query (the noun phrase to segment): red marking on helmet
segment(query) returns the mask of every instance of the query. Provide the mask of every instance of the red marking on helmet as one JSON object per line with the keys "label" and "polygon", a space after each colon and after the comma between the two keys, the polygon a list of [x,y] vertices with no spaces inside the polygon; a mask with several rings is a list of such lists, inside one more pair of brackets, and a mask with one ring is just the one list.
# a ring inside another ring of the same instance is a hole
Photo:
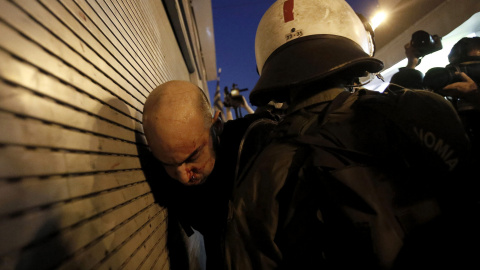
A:
{"label": "red marking on helmet", "polygon": [[284,14],[284,21],[287,22],[294,20],[293,7],[294,9],[294,0],[288,0],[284,2],[284,8],[283,6]]}

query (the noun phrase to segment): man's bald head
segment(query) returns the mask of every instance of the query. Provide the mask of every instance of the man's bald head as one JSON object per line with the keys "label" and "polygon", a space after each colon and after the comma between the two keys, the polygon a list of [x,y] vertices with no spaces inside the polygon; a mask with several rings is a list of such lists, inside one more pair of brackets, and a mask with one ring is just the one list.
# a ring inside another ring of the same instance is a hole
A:
{"label": "man's bald head", "polygon": [[144,106],[143,115],[144,128],[152,123],[152,117],[168,117],[173,116],[173,118],[190,117],[194,114],[196,115],[200,113],[202,115],[206,125],[209,125],[212,117],[210,105],[204,93],[198,86],[186,81],[173,80],[160,85],[152,91],[148,97]]}
{"label": "man's bald head", "polygon": [[[146,138],[151,149],[156,158],[160,160],[166,169],[170,176],[187,185],[201,183],[211,173],[215,159],[210,129],[216,119],[212,119],[211,107],[206,97],[198,86],[186,81],[169,81],[159,86],[150,93],[144,106],[143,115],[143,124]],[[202,160],[198,158],[201,154]],[[190,166],[187,164],[195,164]]]}

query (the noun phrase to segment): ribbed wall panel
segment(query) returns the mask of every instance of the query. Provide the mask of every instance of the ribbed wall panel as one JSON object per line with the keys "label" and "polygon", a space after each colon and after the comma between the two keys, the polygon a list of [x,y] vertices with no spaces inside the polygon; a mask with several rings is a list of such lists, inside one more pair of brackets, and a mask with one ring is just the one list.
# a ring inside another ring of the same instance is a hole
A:
{"label": "ribbed wall panel", "polygon": [[203,74],[189,74],[161,0],[0,0],[0,255],[0,269],[169,269],[171,261],[167,241],[168,211],[157,204],[143,170],[140,153],[147,148],[141,125],[143,105],[149,93],[159,84],[172,79],[190,80],[196,77],[195,83],[206,85]]}

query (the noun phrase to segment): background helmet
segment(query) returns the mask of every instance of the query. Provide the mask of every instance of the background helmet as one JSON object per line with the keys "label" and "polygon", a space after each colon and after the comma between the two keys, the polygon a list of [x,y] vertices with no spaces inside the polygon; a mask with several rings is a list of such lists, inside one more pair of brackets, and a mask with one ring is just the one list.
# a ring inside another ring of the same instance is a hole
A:
{"label": "background helmet", "polygon": [[255,51],[257,66],[260,77],[250,95],[250,100],[254,105],[259,106],[266,104],[271,100],[282,102],[286,100],[287,90],[324,78],[339,71],[346,70],[351,71],[352,78],[365,76],[367,72],[379,72],[383,67],[383,63],[379,60],[372,58],[374,51],[373,37],[365,28],[364,24],[350,6],[343,0],[277,0],[264,14],[257,29],[255,44]]}

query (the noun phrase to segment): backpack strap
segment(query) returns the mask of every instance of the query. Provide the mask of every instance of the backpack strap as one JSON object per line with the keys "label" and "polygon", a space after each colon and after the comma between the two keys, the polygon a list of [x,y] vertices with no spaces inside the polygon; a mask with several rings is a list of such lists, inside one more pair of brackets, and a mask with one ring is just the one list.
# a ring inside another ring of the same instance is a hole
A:
{"label": "backpack strap", "polygon": [[236,185],[241,176],[245,169],[250,167],[252,163],[256,158],[256,157],[266,145],[270,142],[272,137],[270,135],[274,129],[278,122],[274,120],[266,118],[261,118],[251,123],[245,132],[240,143],[237,155],[237,161],[235,169],[234,181],[234,185]]}
{"label": "backpack strap", "polygon": [[[312,149],[309,145],[310,141],[315,145],[317,140],[313,136],[303,135],[306,133],[308,134],[311,128],[315,128],[318,126],[313,123],[321,122],[321,126],[326,120],[327,115],[341,107],[344,103],[351,95],[349,91],[344,91],[339,94],[330,102],[324,107],[325,103],[313,105],[316,107],[307,110],[303,110],[297,113],[301,116],[294,118],[288,131],[288,135],[293,137],[288,136],[285,139],[298,145],[298,149],[293,157],[292,164],[289,170],[285,185],[279,195],[283,200],[288,201],[292,199],[295,200],[301,200],[300,197],[305,198],[308,196],[297,187],[299,184],[297,180],[299,176],[299,172],[305,164],[312,164],[311,158]],[[289,208],[279,214],[284,226],[289,223],[293,216],[292,215],[293,208]]]}
{"label": "backpack strap", "polygon": [[353,94],[352,93],[347,91],[343,91],[331,102],[327,109],[325,116],[332,112],[341,107],[348,98],[349,97]]}
{"label": "backpack strap", "polygon": [[323,123],[325,120],[327,115],[341,107],[344,103],[344,102],[353,94],[347,91],[341,91],[334,99],[329,102],[323,102],[315,104],[305,108],[303,108],[296,112],[296,116],[291,119],[287,118],[282,125],[289,127],[285,134],[281,132],[279,135],[282,137],[297,137],[298,135],[302,135],[309,132],[309,128],[313,126],[318,126],[314,123]]}

